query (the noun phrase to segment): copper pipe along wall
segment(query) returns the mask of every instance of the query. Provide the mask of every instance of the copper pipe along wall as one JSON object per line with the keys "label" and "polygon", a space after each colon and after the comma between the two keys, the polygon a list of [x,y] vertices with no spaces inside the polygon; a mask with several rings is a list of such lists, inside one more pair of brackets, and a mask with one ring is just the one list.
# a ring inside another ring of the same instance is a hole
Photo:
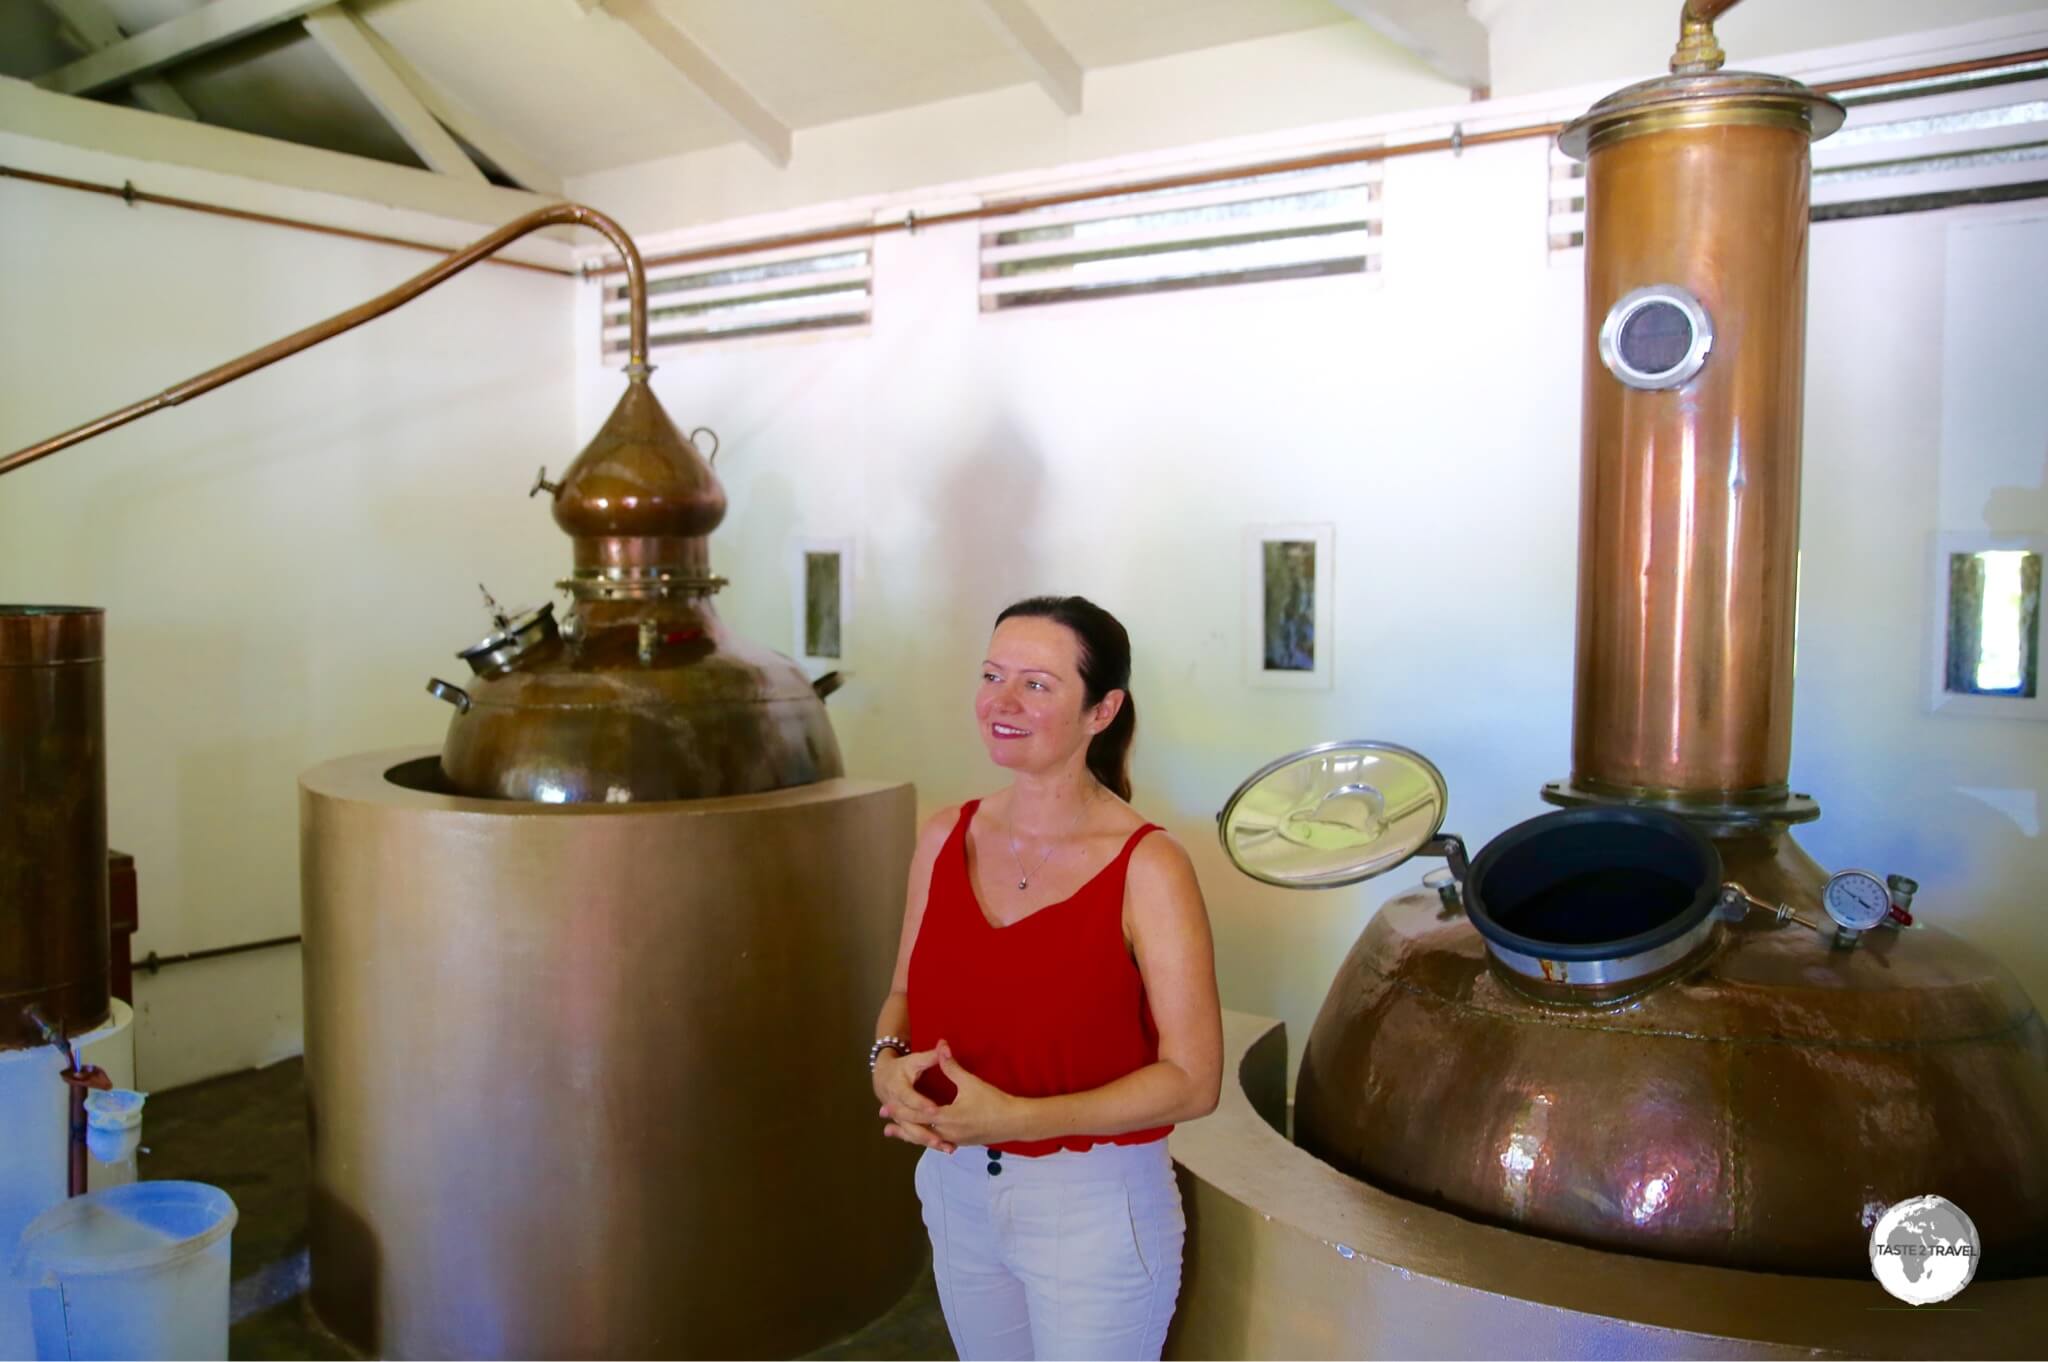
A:
{"label": "copper pipe along wall", "polygon": [[[1593,150],[1588,167],[1586,304],[1577,643],[1573,754],[1574,781],[1585,789],[1758,801],[1783,793],[1789,769],[1809,199],[1809,134],[1802,128],[1718,123],[1628,137]],[[1602,364],[1595,337],[1616,300],[1637,287],[1659,283],[1681,284],[1699,297],[1714,325],[1713,347],[1699,376],[1680,390],[1641,391],[1624,385]]]}
{"label": "copper pipe along wall", "polygon": [[46,1029],[58,1036],[83,1034],[102,1024],[109,1014],[109,951],[103,637],[104,611],[89,608],[0,605],[0,1050],[47,1045]]}
{"label": "copper pipe along wall", "polygon": [[637,249],[621,227],[608,216],[578,204],[555,204],[521,216],[375,298],[198,375],[159,394],[0,458],[1,475],[165,408],[188,401],[393,311],[529,233],[551,226],[576,225],[591,228],[607,238],[625,260],[631,301],[629,364],[645,366],[647,328],[644,272]]}
{"label": "copper pipe along wall", "polygon": [[[114,186],[0,165],[0,178],[10,178],[41,185],[118,198],[127,203],[170,207],[187,211],[439,255],[451,254],[451,248],[389,235],[361,231],[140,190],[131,183]],[[495,257],[483,263],[563,277],[574,277],[574,270],[532,262]]]}

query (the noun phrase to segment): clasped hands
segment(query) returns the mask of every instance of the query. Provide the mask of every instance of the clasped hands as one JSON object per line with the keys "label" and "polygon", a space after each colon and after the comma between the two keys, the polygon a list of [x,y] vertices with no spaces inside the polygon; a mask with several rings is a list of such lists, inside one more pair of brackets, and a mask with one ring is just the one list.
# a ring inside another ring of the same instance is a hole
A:
{"label": "clasped hands", "polygon": [[[942,1039],[933,1049],[902,1056],[883,1055],[875,1067],[874,1090],[882,1102],[878,1115],[884,1120],[883,1135],[951,1154],[959,1144],[984,1145],[1018,1137],[1017,1122],[1024,1099],[1016,1098],[977,1078],[957,1062],[947,1042]],[[921,1075],[935,1067],[956,1086],[956,1098],[945,1106],[936,1105],[914,1088]]]}

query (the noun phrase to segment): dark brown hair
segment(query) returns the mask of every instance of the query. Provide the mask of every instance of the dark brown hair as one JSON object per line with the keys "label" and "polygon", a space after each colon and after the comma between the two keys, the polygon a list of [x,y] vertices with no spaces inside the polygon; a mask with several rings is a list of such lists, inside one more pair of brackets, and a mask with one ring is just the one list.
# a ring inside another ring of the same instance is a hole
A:
{"label": "dark brown hair", "polygon": [[1067,627],[1079,641],[1079,669],[1085,692],[1084,708],[1097,704],[1112,690],[1123,690],[1125,699],[1110,725],[1091,739],[1086,758],[1088,768],[1099,782],[1123,800],[1131,797],[1128,767],[1136,726],[1135,702],[1130,693],[1131,648],[1127,630],[1113,615],[1082,596],[1044,596],[1023,599],[1002,610],[995,624],[1016,617],[1045,618]]}

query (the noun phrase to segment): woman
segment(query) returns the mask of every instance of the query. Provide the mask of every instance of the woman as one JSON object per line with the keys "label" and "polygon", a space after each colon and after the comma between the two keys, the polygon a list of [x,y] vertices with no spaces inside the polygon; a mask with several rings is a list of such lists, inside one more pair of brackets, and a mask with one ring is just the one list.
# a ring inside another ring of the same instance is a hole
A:
{"label": "woman", "polygon": [[1184,1221],[1165,1138],[1172,1125],[1213,1111],[1222,1077],[1220,1015],[1206,910],[1185,850],[1130,808],[1127,766],[1135,725],[1128,635],[1112,615],[1081,597],[1035,597],[999,615],[974,705],[988,755],[1012,776],[1005,790],[934,814],[918,836],[895,975],[870,1057],[885,1135],[924,1147],[916,1175],[944,1315],[961,1358],[1158,1358],[1178,1292]]}

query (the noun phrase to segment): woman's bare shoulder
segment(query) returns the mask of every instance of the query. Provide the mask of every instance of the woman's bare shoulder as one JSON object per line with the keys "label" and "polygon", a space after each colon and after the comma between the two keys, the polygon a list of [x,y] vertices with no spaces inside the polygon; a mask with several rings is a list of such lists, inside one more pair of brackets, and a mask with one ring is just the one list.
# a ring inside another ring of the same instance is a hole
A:
{"label": "woman's bare shoulder", "polygon": [[938,808],[928,815],[920,826],[917,835],[916,851],[919,856],[936,855],[957,824],[965,807],[965,802],[958,802]]}
{"label": "woman's bare shoulder", "polygon": [[1141,823],[1155,828],[1139,842],[1132,855],[1131,868],[1133,875],[1148,880],[1192,880],[1194,875],[1192,860],[1184,845],[1163,826],[1140,819]]}

